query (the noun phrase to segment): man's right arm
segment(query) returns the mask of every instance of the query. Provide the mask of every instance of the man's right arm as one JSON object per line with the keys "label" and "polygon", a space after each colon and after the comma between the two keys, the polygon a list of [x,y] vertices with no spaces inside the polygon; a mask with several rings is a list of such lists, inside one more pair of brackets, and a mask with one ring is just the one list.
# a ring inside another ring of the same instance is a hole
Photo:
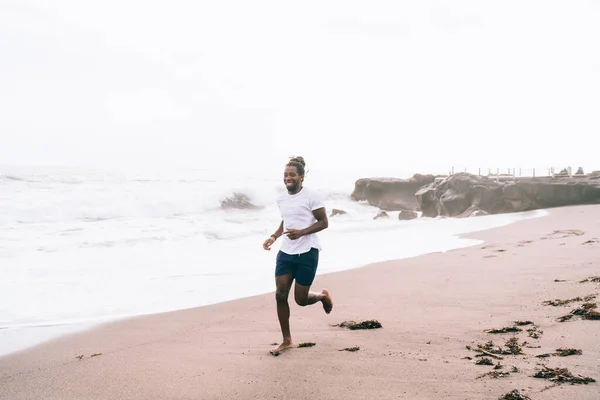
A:
{"label": "man's right arm", "polygon": [[271,245],[283,234],[283,219],[275,233],[270,236],[263,244],[263,248],[266,250],[270,250]]}
{"label": "man's right arm", "polygon": [[275,233],[271,235],[272,238],[273,236],[275,240],[282,236],[283,232],[283,221],[282,219],[278,228]]}

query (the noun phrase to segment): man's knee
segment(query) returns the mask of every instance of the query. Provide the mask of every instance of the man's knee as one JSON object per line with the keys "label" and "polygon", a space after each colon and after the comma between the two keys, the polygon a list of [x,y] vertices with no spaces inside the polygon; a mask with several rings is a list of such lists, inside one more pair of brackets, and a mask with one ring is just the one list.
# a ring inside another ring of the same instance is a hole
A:
{"label": "man's knee", "polygon": [[289,291],[285,290],[278,290],[280,289],[276,290],[275,295],[277,303],[282,303],[287,302],[288,297],[289,295]]}
{"label": "man's knee", "polygon": [[295,294],[295,301],[297,305],[304,307],[304,306],[308,305],[308,298],[307,296]]}

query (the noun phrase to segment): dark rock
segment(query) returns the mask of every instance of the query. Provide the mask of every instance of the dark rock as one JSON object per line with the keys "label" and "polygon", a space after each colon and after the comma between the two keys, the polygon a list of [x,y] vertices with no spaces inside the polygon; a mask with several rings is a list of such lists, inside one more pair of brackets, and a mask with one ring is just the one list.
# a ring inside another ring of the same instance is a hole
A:
{"label": "dark rock", "polygon": [[587,177],[553,179],[552,177],[534,178],[519,178],[512,181],[499,181],[486,177],[473,175],[466,173],[460,173],[436,181],[419,189],[416,196],[424,217],[450,216],[449,217],[472,215],[476,211],[480,210],[490,214],[525,211],[538,209],[580,204],[600,204],[600,181]]}
{"label": "dark rock", "polygon": [[330,217],[332,217],[336,215],[342,215],[347,214],[347,212],[343,210],[333,208]]}
{"label": "dark rock", "polygon": [[411,220],[417,218],[418,218],[418,213],[415,211],[411,211],[403,210],[399,212],[398,219],[401,220]]}
{"label": "dark rock", "polygon": [[390,217],[389,216],[386,211],[381,211],[372,219],[378,219],[382,218],[386,219]]}
{"label": "dark rock", "polygon": [[411,178],[407,179],[385,178],[363,178],[356,181],[354,190],[350,198],[356,201],[367,201],[371,205],[387,211],[414,210],[419,210],[419,204],[414,194],[423,186],[434,182],[435,178],[433,175],[424,175],[416,174]]}
{"label": "dark rock", "polygon": [[259,207],[251,203],[251,199],[245,194],[236,192],[231,196],[221,201],[221,207],[225,209],[257,209],[261,207]]}
{"label": "dark rock", "polygon": [[473,205],[469,207],[465,210],[465,211],[455,217],[461,218],[472,217],[489,215],[486,211],[480,210],[477,206]]}

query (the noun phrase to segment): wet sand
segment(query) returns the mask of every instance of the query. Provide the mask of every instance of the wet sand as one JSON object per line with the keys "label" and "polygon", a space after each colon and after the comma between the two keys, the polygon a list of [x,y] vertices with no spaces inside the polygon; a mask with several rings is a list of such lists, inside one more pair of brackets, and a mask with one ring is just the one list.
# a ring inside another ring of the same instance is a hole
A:
{"label": "wet sand", "polygon": [[[328,288],[335,302],[332,314],[325,314],[320,304],[303,308],[291,303],[291,327],[295,343],[312,342],[316,345],[290,349],[275,358],[268,351],[281,341],[273,293],[216,305],[118,321],[93,330],[64,337],[0,359],[0,399],[300,399],[311,398],[336,399],[495,399],[515,389],[533,399],[600,399],[600,321],[576,315],[564,323],[556,319],[587,303],[600,302],[600,284],[580,281],[600,274],[600,206],[577,206],[549,210],[551,215],[465,236],[485,240],[482,245],[407,259],[374,264],[357,269],[317,277],[313,289]],[[567,368],[573,375],[594,378],[599,382],[555,385],[551,380],[531,377],[543,366]],[[352,330],[332,325],[351,320],[358,322],[375,319],[383,326],[377,329]],[[491,365],[477,365],[479,345],[493,340]],[[524,354],[493,354],[513,336]],[[492,328],[514,327],[517,320],[530,321],[534,324],[519,326],[520,332],[495,334],[483,332]],[[535,357],[564,347],[582,350],[581,355]],[[561,306],[543,305],[544,300],[583,298]],[[486,373],[509,372],[495,379]],[[339,351],[350,347],[357,351]],[[500,362],[502,369],[493,369]]]}

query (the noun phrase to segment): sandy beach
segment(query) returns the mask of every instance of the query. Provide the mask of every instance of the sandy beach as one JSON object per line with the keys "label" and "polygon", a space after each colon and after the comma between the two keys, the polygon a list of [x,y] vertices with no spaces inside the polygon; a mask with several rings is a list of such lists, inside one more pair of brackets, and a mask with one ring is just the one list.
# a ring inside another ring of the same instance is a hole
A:
{"label": "sandy beach", "polygon": [[[268,351],[281,340],[273,293],[206,307],[128,319],[62,338],[0,358],[0,399],[365,399],[496,399],[515,389],[533,399],[600,399],[600,321],[573,314],[570,320],[561,323],[556,319],[587,303],[600,302],[600,284],[584,279],[600,276],[600,205],[550,209],[549,215],[466,236],[485,241],[482,245],[412,258],[368,265],[361,268],[317,277],[313,289],[328,288],[334,299],[334,311],[327,316],[320,305],[303,308],[291,303],[291,325],[294,343],[313,342],[314,346],[289,350],[274,358]],[[543,368],[566,368],[574,375],[596,379],[588,384],[559,383],[532,376]],[[333,325],[348,321],[378,320],[381,329],[352,330]],[[515,336],[518,354],[501,354],[507,341]],[[581,354],[564,356],[554,355],[560,347],[581,350]],[[493,334],[485,330],[515,327],[521,331]],[[545,305],[543,301],[578,299],[561,306]],[[476,365],[476,361],[487,357],[494,365]],[[514,321],[531,321],[520,326]],[[343,351],[356,346],[359,351]],[[348,251],[370,251],[366,248]],[[491,340],[495,346],[484,346]]]}

